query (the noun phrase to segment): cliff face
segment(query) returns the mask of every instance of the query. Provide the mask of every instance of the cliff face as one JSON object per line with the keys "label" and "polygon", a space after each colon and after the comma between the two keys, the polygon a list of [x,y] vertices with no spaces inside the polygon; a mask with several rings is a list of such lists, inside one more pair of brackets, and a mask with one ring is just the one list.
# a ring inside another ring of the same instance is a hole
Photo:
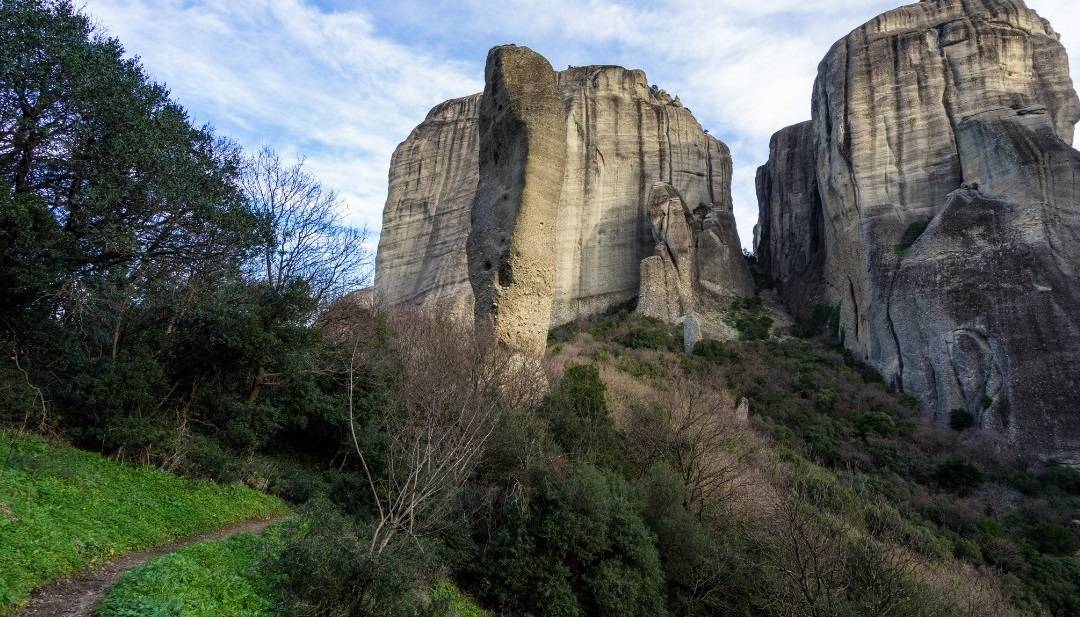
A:
{"label": "cliff face", "polygon": [[706,216],[713,231],[709,247],[716,254],[701,270],[701,281],[720,295],[743,295],[752,293],[752,282],[742,260],[731,204],[731,157],[726,145],[706,134],[687,108],[661,90],[651,88],[643,71],[608,66],[572,68],[560,74],[560,87],[567,110],[567,161],[558,220],[557,244],[558,264],[553,324],[559,324],[602,311],[639,295],[640,261],[654,253],[655,243],[648,208],[654,183],[667,182],[690,211],[700,216],[699,227],[704,227]]}
{"label": "cliff face", "polygon": [[811,315],[815,306],[823,301],[825,245],[823,211],[817,180],[814,126],[812,122],[805,122],[779,131],[770,142],[770,160],[757,171],[757,189],[759,204],[759,221],[755,229],[755,252],[759,260],[759,266],[776,285],[789,311],[797,317],[806,318]]}
{"label": "cliff face", "polygon": [[557,90],[555,72],[544,58],[525,47],[502,46],[492,49],[487,58],[486,87],[481,102],[478,127],[480,144],[479,184],[471,209],[471,224],[467,244],[469,274],[475,297],[475,320],[478,330],[508,348],[533,356],[541,356],[546,346],[555,281],[555,226],[566,156],[566,119]]}
{"label": "cliff face", "polygon": [[[942,418],[957,407],[974,412],[984,426],[1007,430],[1015,439],[1049,453],[1080,451],[1080,416],[1066,400],[1075,399],[1080,382],[1078,247],[1077,154],[1070,146],[1080,107],[1069,76],[1066,54],[1051,26],[1018,0],[932,0],[906,6],[877,17],[836,44],[821,63],[813,97],[812,140],[777,136],[800,154],[787,154],[789,146],[776,148],[765,173],[759,246],[785,294],[796,279],[790,255],[803,256],[815,240],[798,216],[777,216],[775,212],[810,213],[810,201],[774,188],[785,180],[771,177],[772,170],[801,169],[804,159],[815,162],[824,233],[822,299],[840,308],[845,345]],[[777,174],[795,182],[791,171]]]}
{"label": "cliff face", "polygon": [[[555,240],[556,270],[550,321],[553,326],[600,312],[639,295],[641,261],[655,252],[648,209],[652,186],[659,181],[670,184],[690,211],[696,257],[693,271],[695,293],[704,301],[718,297],[751,294],[754,288],[743,258],[731,206],[731,157],[725,145],[707,134],[680,101],[649,85],[644,72],[609,66],[576,67],[557,73],[557,83],[565,114],[566,157],[558,203]],[[476,138],[479,96],[474,96],[448,116],[440,104],[395,152],[376,273],[376,295],[379,306],[433,306],[471,317],[473,297],[467,282],[466,245],[470,225],[467,213],[476,190],[479,142]]]}
{"label": "cliff face", "polygon": [[934,0],[903,7],[877,17],[835,45],[820,65],[813,100],[818,179],[825,202],[829,256],[825,271],[833,296],[840,301],[848,344],[856,354],[881,367],[888,377],[899,377],[900,365],[896,343],[887,323],[887,289],[903,254],[897,250],[909,229],[924,225],[944,209],[948,195],[959,187],[964,177],[955,128],[967,117],[990,109],[1024,107],[1038,103],[1047,107],[1057,136],[1070,144],[1080,108],[1068,74],[1066,54],[1053,29],[1019,0]]}
{"label": "cliff face", "polygon": [[419,306],[447,312],[462,318],[473,316],[473,294],[469,279],[465,248],[469,227],[470,212],[479,177],[479,139],[477,127],[481,94],[444,102],[430,111],[427,117],[396,150],[391,160],[388,197],[383,216],[383,225],[377,254],[374,286],[376,306]]}

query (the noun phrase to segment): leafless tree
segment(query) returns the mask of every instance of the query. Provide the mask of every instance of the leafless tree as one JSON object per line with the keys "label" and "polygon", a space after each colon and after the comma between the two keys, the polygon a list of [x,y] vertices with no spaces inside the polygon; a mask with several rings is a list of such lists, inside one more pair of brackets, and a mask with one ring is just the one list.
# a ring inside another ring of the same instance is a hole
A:
{"label": "leafless tree", "polygon": [[747,462],[754,453],[753,441],[735,417],[734,411],[722,395],[705,380],[694,378],[676,370],[672,382],[662,393],[658,407],[639,409],[628,430],[643,467],[658,460],[667,461],[680,476],[687,491],[687,508],[698,513],[732,495],[747,478]]}
{"label": "leafless tree", "polygon": [[843,517],[828,518],[811,500],[802,499],[809,493],[800,490],[796,486],[793,493],[784,497],[777,506],[771,525],[773,545],[770,551],[770,564],[781,576],[784,583],[781,587],[782,592],[775,598],[780,613],[792,617],[826,617],[836,614],[851,583],[845,566],[844,539],[851,530]]}
{"label": "leafless tree", "polygon": [[393,353],[400,366],[399,392],[402,399],[402,409],[385,408],[380,419],[387,443],[383,470],[373,469],[359,437],[354,397],[366,363],[374,359],[366,358],[361,333],[353,339],[347,375],[349,414],[353,441],[377,510],[377,520],[368,551],[380,555],[397,535],[418,536],[437,530],[482,457],[502,414],[508,409],[535,406],[541,394],[540,370],[517,361],[495,345],[487,344],[461,324],[443,318],[416,313],[397,317],[393,323],[394,336]]}
{"label": "leafless tree", "polygon": [[251,269],[274,289],[280,290],[289,282],[299,279],[307,283],[311,293],[322,306],[364,285],[369,281],[372,255],[367,245],[368,231],[344,225],[341,219],[343,204],[334,192],[326,189],[306,170],[302,159],[292,164],[284,163],[278,154],[269,149],[262,149],[248,161],[241,179],[241,186],[252,208],[265,222],[267,233],[261,254]]}

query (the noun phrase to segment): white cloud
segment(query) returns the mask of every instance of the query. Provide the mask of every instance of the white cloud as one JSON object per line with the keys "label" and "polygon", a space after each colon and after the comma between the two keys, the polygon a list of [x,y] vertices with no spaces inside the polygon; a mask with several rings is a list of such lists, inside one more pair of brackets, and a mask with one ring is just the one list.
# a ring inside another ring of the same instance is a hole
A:
{"label": "white cloud", "polygon": [[[753,171],[766,160],[769,136],[781,128],[809,118],[811,89],[817,65],[834,41],[873,16],[898,5],[900,0],[660,0],[645,3],[622,0],[257,0],[88,0],[87,10],[134,53],[141,55],[150,73],[169,84],[200,121],[210,121],[248,147],[266,143],[282,151],[307,155],[312,171],[349,201],[351,220],[379,227],[391,151],[437,102],[481,90],[484,53],[492,45],[508,42],[525,44],[548,56],[555,66],[609,63],[645,69],[653,82],[680,96],[704,125],[730,144],[735,160],[734,197],[742,242],[749,246],[757,216]],[[1028,0],[1028,4],[1052,22],[1075,59],[1080,56],[1080,14],[1073,0]],[[314,8],[313,1],[335,9]]]}
{"label": "white cloud", "polygon": [[197,121],[211,123],[249,148],[268,144],[288,155],[305,155],[311,171],[347,199],[349,221],[379,229],[391,152],[436,101],[481,89],[483,80],[476,67],[480,64],[433,57],[402,45],[376,32],[369,15],[359,11],[325,12],[296,0],[141,0],[90,0],[86,9],[112,35],[117,36],[131,53],[141,56],[150,74],[168,84],[177,98],[191,110]]}

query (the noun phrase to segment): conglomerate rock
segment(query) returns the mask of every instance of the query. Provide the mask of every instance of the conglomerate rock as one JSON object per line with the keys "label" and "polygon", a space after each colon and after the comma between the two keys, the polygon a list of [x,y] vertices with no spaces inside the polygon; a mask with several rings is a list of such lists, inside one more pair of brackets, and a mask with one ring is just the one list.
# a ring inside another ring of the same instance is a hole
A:
{"label": "conglomerate rock", "polygon": [[555,280],[555,226],[566,155],[566,119],[557,90],[556,75],[547,60],[526,47],[502,46],[492,49],[487,57],[486,84],[479,112],[479,185],[472,204],[471,227],[467,242],[469,274],[475,298],[475,322],[478,330],[510,349],[531,356],[541,356],[546,346]]}
{"label": "conglomerate rock", "polygon": [[778,135],[765,176],[758,246],[789,305],[800,301],[799,267],[811,263],[818,232],[812,223],[814,201],[791,189],[807,160],[814,162],[823,225],[821,302],[838,307],[844,345],[943,419],[956,407],[975,413],[984,427],[1002,429],[1017,442],[1049,455],[1070,456],[1080,452],[1080,414],[1075,405],[1080,379],[1080,276],[1080,202],[1077,198],[1080,157],[1070,146],[1080,107],[1069,76],[1066,53],[1052,27],[1020,0],[927,0],[882,14],[835,44],[821,64],[813,95],[812,139],[792,139],[799,126]]}
{"label": "conglomerate rock", "polygon": [[[572,67],[556,74],[566,120],[566,156],[556,222],[556,262],[551,324],[556,325],[601,312],[636,298],[639,292],[642,260],[655,254],[648,208],[651,187],[658,182],[668,182],[682,198],[695,228],[696,288],[704,300],[753,294],[753,284],[742,256],[731,204],[732,161],[727,147],[705,131],[678,99],[651,85],[642,71],[613,66]],[[477,127],[479,94],[439,105],[398,149],[393,160],[376,273],[376,300],[380,307],[429,306],[471,317],[473,302],[465,256],[471,204],[479,173]]]}

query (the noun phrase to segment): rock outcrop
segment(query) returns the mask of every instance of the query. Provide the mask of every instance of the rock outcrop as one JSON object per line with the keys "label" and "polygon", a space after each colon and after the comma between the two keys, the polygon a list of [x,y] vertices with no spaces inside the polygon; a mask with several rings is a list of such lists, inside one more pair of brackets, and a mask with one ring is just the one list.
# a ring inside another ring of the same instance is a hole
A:
{"label": "rock outcrop", "polygon": [[641,260],[640,265],[640,287],[637,310],[644,315],[670,322],[674,322],[691,310],[694,305],[694,269],[695,243],[690,221],[691,215],[677,191],[669,183],[661,182],[653,185],[649,199],[648,212],[656,254]]}
{"label": "rock outcrop", "polygon": [[558,220],[557,247],[558,259],[556,293],[552,324],[560,324],[603,311],[638,296],[643,259],[653,256],[656,243],[649,209],[657,182],[668,184],[704,232],[698,236],[701,245],[698,274],[701,287],[718,296],[751,294],[754,288],[742,256],[731,204],[732,159],[726,145],[707,134],[678,99],[649,84],[644,72],[613,66],[574,67],[560,73],[560,87],[567,110],[567,162]]}
{"label": "rock outcrop", "polygon": [[785,129],[774,135],[770,143],[770,157],[768,163],[759,169],[757,175],[757,191],[759,203],[759,221],[755,229],[755,253],[758,257],[758,267],[774,282],[787,309],[796,317],[805,319],[812,316],[815,307],[823,302],[825,245],[823,211],[817,180],[817,165],[815,157],[814,124],[808,121]]}
{"label": "rock outcrop", "polygon": [[555,282],[555,228],[566,156],[566,118],[557,89],[556,74],[546,59],[526,47],[502,46],[492,49],[487,57],[486,84],[479,112],[479,184],[472,206],[467,252],[469,274],[475,298],[475,321],[478,331],[510,349],[531,356],[541,356],[546,346]]}
{"label": "rock outcrop", "polygon": [[[776,140],[801,150],[795,156],[776,149],[767,168],[758,245],[785,295],[799,294],[795,264],[805,264],[806,247],[815,245],[813,226],[804,225],[814,206],[787,189],[777,192],[773,170],[801,168],[803,159],[815,162],[824,238],[822,300],[839,307],[844,342],[848,348],[943,419],[955,407],[975,413],[983,426],[1005,430],[1016,442],[1050,455],[1080,452],[1080,414],[1074,404],[1080,385],[1080,202],[1077,198],[1080,158],[1070,146],[1080,107],[1070,79],[1065,51],[1050,25],[1018,0],[928,0],[887,12],[838,41],[821,64],[813,95],[812,143],[780,134]],[[792,171],[778,172],[793,182]]]}
{"label": "rock outcrop", "polygon": [[375,304],[382,307],[416,306],[449,313],[458,317],[472,319],[474,300],[468,273],[465,245],[470,226],[469,219],[479,177],[479,139],[477,126],[481,94],[444,102],[433,109],[426,118],[396,150],[391,160],[389,188],[376,260],[375,279]]}
{"label": "rock outcrop", "polygon": [[[639,296],[642,260],[654,255],[656,245],[648,212],[652,186],[666,181],[681,197],[694,230],[696,300],[752,294],[754,286],[742,256],[731,204],[731,159],[727,146],[707,134],[678,99],[649,84],[644,72],[613,66],[573,67],[556,75],[566,121],[566,157],[556,219],[555,286],[550,319],[552,326],[595,314]],[[381,307],[428,306],[470,314],[473,301],[466,262],[466,240],[469,234],[468,210],[477,187],[479,142],[477,138],[478,95],[439,105],[395,152],[376,273],[377,302]]]}

